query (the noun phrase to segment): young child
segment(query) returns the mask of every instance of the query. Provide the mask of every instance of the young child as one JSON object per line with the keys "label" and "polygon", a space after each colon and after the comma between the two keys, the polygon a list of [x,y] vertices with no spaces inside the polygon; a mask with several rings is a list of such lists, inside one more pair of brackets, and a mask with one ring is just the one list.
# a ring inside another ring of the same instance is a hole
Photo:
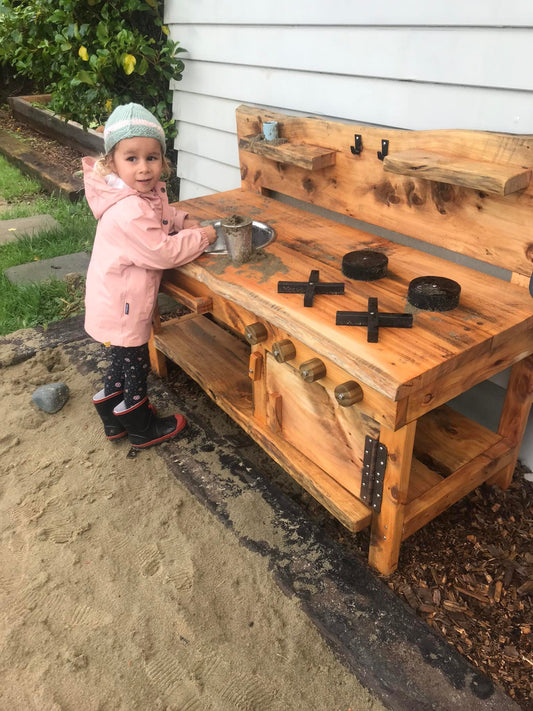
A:
{"label": "young child", "polygon": [[92,398],[109,440],[116,440],[127,435],[134,448],[145,448],[176,436],[187,424],[181,413],[158,419],[147,397],[147,378],[149,370],[148,342],[162,271],[194,260],[217,238],[213,226],[202,227],[184,212],[169,206],[165,185],[159,180],[168,166],[165,159],[165,134],[158,120],[139,104],[130,103],[116,108],[106,123],[104,133],[105,156],[97,161],[89,156],[83,159],[85,194],[90,207],[98,222],[95,240],[87,276],[85,304],[85,328],[88,334],[110,348],[111,363],[105,377],[104,388]]}

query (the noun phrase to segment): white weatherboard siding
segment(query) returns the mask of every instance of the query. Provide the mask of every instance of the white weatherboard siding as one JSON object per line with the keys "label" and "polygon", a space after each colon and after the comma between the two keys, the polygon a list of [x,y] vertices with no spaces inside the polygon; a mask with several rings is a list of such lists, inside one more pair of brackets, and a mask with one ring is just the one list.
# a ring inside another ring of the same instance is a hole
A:
{"label": "white weatherboard siding", "polygon": [[322,27],[179,25],[172,27],[177,37],[186,37],[187,47],[194,47],[193,57],[195,61],[285,69],[290,68],[301,71],[345,76],[403,80],[443,84],[494,87],[510,89],[533,90],[533,75],[530,64],[524,61],[531,49],[532,35],[530,29],[519,29],[505,33],[495,28],[428,28]]}
{"label": "white weatherboard siding", "polygon": [[240,103],[248,103],[307,113],[327,115],[358,123],[369,123],[418,130],[449,128],[500,130],[499,126],[505,123],[505,131],[515,133],[533,133],[533,92],[504,90],[468,86],[410,82],[333,74],[323,74],[298,70],[221,64],[188,60],[183,80],[172,87],[190,92],[200,85],[207,92],[220,92]]}
{"label": "white weatherboard siding", "polygon": [[[321,115],[341,121],[417,130],[457,128],[533,134],[533,75],[530,56],[533,43],[533,0],[436,0],[432,2],[379,0],[367,3],[356,0],[272,0],[268,3],[251,0],[166,0],[165,17],[173,38],[189,51],[183,55],[186,65],[182,81],[172,84],[177,125],[178,174],[181,178],[180,197],[186,199],[238,187],[240,182],[234,110],[242,103],[271,108],[289,114]],[[504,391],[492,383],[477,391],[476,412],[499,413],[498,394]],[[533,418],[524,441],[521,458],[533,468]]]}

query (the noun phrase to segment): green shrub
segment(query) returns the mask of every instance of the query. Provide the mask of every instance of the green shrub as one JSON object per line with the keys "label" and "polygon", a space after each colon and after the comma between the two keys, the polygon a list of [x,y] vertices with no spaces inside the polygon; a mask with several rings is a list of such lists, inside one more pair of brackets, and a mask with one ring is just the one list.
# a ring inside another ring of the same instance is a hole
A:
{"label": "green shrub", "polygon": [[185,50],[170,39],[161,17],[163,3],[156,0],[126,0],[108,2],[100,0],[0,0],[0,64],[10,67],[15,74],[31,79],[38,90],[51,93],[52,100],[49,108],[66,119],[76,120],[86,128],[101,125],[116,105],[133,101],[141,103],[159,118],[170,140],[176,135],[172,119],[172,94],[169,85],[171,79],[180,80],[184,65],[177,55]]}

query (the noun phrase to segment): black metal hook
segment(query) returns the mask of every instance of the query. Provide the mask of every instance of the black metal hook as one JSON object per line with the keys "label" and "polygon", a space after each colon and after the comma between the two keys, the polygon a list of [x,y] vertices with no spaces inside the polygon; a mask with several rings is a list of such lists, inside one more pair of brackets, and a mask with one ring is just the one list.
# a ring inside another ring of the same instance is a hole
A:
{"label": "black metal hook", "polygon": [[381,143],[382,145],[382,150],[377,152],[377,155],[378,159],[382,161],[388,154],[389,142],[387,139],[382,139]]}
{"label": "black metal hook", "polygon": [[350,147],[351,152],[355,155],[359,155],[362,151],[363,147],[362,143],[362,139],[361,135],[355,133],[354,137],[354,141],[355,145]]}

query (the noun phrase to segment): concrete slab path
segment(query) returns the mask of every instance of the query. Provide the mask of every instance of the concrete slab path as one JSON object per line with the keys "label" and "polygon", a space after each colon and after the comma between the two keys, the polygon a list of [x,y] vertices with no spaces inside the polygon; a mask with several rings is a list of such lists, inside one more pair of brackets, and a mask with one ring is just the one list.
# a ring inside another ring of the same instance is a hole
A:
{"label": "concrete slab path", "polygon": [[85,252],[76,253],[52,258],[19,265],[6,269],[4,273],[7,279],[13,284],[18,284],[36,282],[40,282],[49,279],[56,279],[60,280],[64,279],[65,275],[71,273],[79,273],[85,275],[89,266],[90,255]]}
{"label": "concrete slab path", "polygon": [[45,214],[40,214],[32,216],[5,220],[0,220],[0,244],[5,244],[13,241],[22,236],[29,235],[33,235],[39,232],[51,230],[60,227],[59,223],[51,215]]}

